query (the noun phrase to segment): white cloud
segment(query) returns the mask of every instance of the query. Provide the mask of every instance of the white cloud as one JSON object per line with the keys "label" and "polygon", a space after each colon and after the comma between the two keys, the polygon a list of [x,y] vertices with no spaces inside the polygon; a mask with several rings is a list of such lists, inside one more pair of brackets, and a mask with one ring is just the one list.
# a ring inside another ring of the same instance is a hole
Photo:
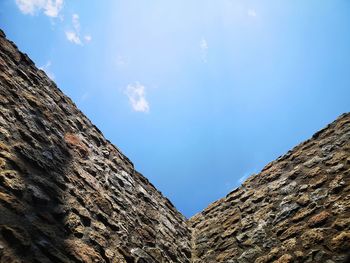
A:
{"label": "white cloud", "polygon": [[208,45],[206,40],[203,38],[202,40],[201,38],[200,45],[201,50],[207,50],[208,49]]}
{"label": "white cloud", "polygon": [[38,68],[44,71],[50,79],[54,80],[55,78],[54,74],[50,71],[51,63],[51,61],[48,61],[46,64]]}
{"label": "white cloud", "polygon": [[71,42],[78,45],[82,45],[82,43],[78,35],[79,34],[74,31],[66,31],[65,34],[66,34],[66,38]]}
{"label": "white cloud", "polygon": [[85,42],[90,42],[92,39],[91,35],[86,35],[84,36]]}
{"label": "white cloud", "polygon": [[79,35],[80,33],[80,28],[79,15],[77,14],[73,14],[72,17],[73,30],[69,30],[65,32],[66,36],[67,39],[71,42],[78,45],[82,45],[82,42]]}
{"label": "white cloud", "polygon": [[63,0],[56,0],[54,1],[48,0],[47,3],[44,14],[45,13],[48,16],[53,17],[57,17],[63,5]]}
{"label": "white cloud", "polygon": [[247,12],[248,16],[252,17],[256,17],[257,15],[256,11],[253,9],[249,9]]}
{"label": "white cloud", "polygon": [[73,14],[72,16],[72,20],[73,28],[74,28],[76,32],[80,32],[80,28],[79,15],[77,14]]}
{"label": "white cloud", "polygon": [[150,109],[149,104],[145,96],[145,87],[139,83],[138,82],[134,84],[129,84],[126,89],[125,92],[134,111],[145,112],[149,112]]}
{"label": "white cloud", "polygon": [[18,7],[22,13],[27,14],[33,15],[39,11],[43,11],[45,15],[49,16],[50,17],[57,17],[63,6],[63,0],[16,0],[16,3]]}
{"label": "white cloud", "polygon": [[[75,13],[75,14],[72,15],[72,23],[73,29],[65,31],[66,37],[69,41],[73,43],[78,45],[82,45],[83,43],[83,42],[80,36],[81,25],[80,24],[79,15]],[[92,40],[92,36],[88,34],[84,36],[83,39],[86,43],[90,42]]]}
{"label": "white cloud", "polygon": [[205,62],[207,62],[207,57],[208,47],[209,49],[206,39],[202,38],[199,44],[200,50],[201,50],[202,60]]}

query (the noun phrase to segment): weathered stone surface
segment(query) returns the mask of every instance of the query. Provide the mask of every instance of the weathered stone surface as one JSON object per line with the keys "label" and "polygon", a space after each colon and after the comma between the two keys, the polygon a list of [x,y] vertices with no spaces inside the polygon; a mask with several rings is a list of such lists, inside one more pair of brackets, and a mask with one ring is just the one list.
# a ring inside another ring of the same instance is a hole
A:
{"label": "weathered stone surface", "polygon": [[4,34],[0,34],[0,243],[0,262],[124,262],[191,262],[190,232],[185,219],[159,191],[135,170],[131,162],[114,146],[107,141],[100,132],[55,85],[41,70],[37,69],[27,56],[19,52],[14,44],[5,39]]}
{"label": "weathered stone surface", "polygon": [[200,262],[217,263],[317,262],[338,263],[346,261],[350,246],[350,113],[343,115],[311,138],[269,164],[258,174],[251,175],[241,186],[187,221],[160,192],[145,178],[135,170],[130,160],[105,138],[102,134],[55,85],[26,55],[18,51],[15,45],[6,39],[4,34],[0,29],[0,262],[88,262],[137,263]]}
{"label": "weathered stone surface", "polygon": [[[216,262],[230,262],[226,251],[234,250],[233,262],[345,262],[347,254],[350,250],[349,244],[350,214],[350,164],[348,160],[350,153],[350,114],[344,114],[333,123],[314,135],[313,138],[299,145],[285,155],[267,165],[259,174],[251,176],[245,183],[224,198],[210,205],[209,208],[191,218],[188,223],[192,228],[193,262],[214,262],[209,259],[215,254]],[[218,222],[225,228],[220,237],[220,248],[211,246],[219,241],[217,235],[209,235]],[[198,240],[205,240],[199,247]]]}
{"label": "weathered stone surface", "polygon": [[327,220],[331,215],[326,211],[323,211],[318,214],[317,214],[310,218],[308,222],[311,227],[319,226],[325,223]]}
{"label": "weathered stone surface", "polygon": [[345,251],[345,252],[350,250],[350,231],[345,231],[332,238],[331,243],[331,249],[334,250],[340,250]]}
{"label": "weathered stone surface", "polygon": [[274,261],[274,263],[289,263],[293,262],[293,257],[289,254],[285,254],[281,256],[278,260]]}
{"label": "weathered stone surface", "polygon": [[309,248],[323,241],[324,239],[324,229],[319,229],[319,228],[317,229],[309,229],[305,231],[304,232],[301,236],[301,242],[303,247],[305,248]]}

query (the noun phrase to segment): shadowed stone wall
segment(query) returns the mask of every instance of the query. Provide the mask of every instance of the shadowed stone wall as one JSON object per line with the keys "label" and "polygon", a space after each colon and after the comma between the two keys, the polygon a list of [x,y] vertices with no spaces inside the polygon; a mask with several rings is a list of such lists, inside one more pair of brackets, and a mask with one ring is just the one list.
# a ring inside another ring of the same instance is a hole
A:
{"label": "shadowed stone wall", "polygon": [[190,262],[190,233],[184,218],[162,194],[145,178],[134,169],[133,165],[119,150],[103,137],[101,133],[56,86],[42,71],[37,69],[28,57],[18,51],[15,45],[7,40],[1,31],[0,39],[0,262],[7,262]]}
{"label": "shadowed stone wall", "polygon": [[144,177],[135,170],[132,163],[113,145],[98,130],[55,85],[26,55],[18,51],[15,45],[6,39],[4,34],[0,29],[0,262],[104,262],[121,263],[214,262],[237,263],[262,262],[325,262],[330,263],[345,262],[345,255],[350,249],[350,114],[346,114],[282,157],[266,166],[260,174],[252,176],[240,187],[187,221],[161,193]]}

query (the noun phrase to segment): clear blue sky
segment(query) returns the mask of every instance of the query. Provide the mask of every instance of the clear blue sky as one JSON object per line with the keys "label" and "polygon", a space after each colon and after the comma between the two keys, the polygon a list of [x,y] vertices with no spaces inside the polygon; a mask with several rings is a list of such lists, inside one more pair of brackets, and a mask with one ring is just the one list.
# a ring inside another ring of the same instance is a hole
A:
{"label": "clear blue sky", "polygon": [[262,0],[170,1],[156,0],[148,1],[126,0],[122,1],[48,0],[0,0],[0,26],[10,38],[56,81],[58,85],[103,132],[105,136],[121,149],[133,162],[138,170],[142,173],[187,216],[191,216],[239,185],[243,178],[261,170],[263,166],[310,136],[342,113],[350,110],[350,0],[298,0],[274,1]]}

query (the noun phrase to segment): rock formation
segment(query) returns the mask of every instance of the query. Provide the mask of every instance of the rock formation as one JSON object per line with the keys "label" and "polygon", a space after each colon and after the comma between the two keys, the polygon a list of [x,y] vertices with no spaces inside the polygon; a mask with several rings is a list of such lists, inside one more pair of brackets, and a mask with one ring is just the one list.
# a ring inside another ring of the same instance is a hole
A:
{"label": "rock formation", "polygon": [[350,114],[344,114],[327,127],[277,160],[267,165],[259,174],[252,176],[240,187],[212,204],[202,212],[187,220],[174,207],[149,181],[135,170],[131,161],[106,139],[101,133],[56,86],[26,55],[18,51],[15,45],[6,39],[5,34],[0,30],[0,262],[111,262],[115,263],[188,262],[229,262],[233,263],[258,262],[325,262],[330,263],[345,262],[350,246]]}

